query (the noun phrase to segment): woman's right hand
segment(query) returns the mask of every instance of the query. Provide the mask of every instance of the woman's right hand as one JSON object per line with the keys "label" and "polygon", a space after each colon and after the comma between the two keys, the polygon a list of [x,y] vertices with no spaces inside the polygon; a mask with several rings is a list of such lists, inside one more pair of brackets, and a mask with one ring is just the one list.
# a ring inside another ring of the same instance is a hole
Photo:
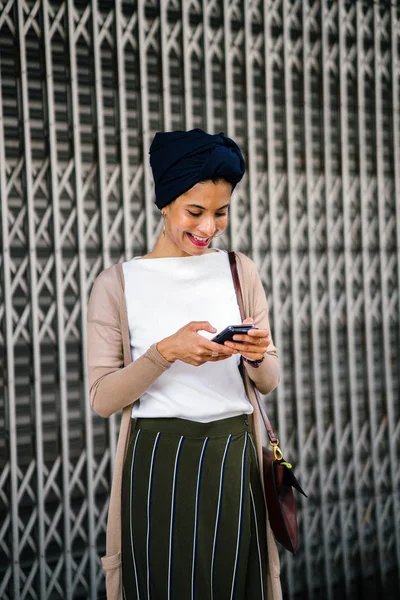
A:
{"label": "woman's right hand", "polygon": [[194,321],[189,323],[180,329],[174,334],[164,339],[157,343],[157,349],[160,353],[167,361],[172,362],[178,360],[194,366],[199,366],[207,362],[214,362],[226,359],[237,353],[237,351],[224,345],[213,342],[198,333],[199,330],[207,331],[215,334],[217,330],[211,326],[209,322],[198,322]]}

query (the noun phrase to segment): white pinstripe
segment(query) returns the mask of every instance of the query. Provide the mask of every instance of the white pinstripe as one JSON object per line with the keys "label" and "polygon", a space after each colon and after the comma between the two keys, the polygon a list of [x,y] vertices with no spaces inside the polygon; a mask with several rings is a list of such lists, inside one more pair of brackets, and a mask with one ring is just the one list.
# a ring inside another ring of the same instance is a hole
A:
{"label": "white pinstripe", "polygon": [[[132,512],[130,518],[130,525],[131,547],[133,560],[135,579],[137,595],[138,600],[140,600],[139,587],[138,582],[136,561],[135,556],[133,540],[132,517]],[[130,492],[130,513],[132,510],[132,497],[133,477],[133,473],[134,463],[136,452],[137,443],[141,433],[140,428],[137,433],[134,445],[132,454],[131,469]]]}
{"label": "white pinstripe", "polygon": [[176,484],[177,467],[180,451],[184,438],[185,437],[181,436],[177,450],[175,460],[173,480],[172,496],[171,501],[170,531],[169,550],[169,556],[168,579],[168,600],[170,600],[171,594],[171,575],[172,553],[172,548],[173,526],[173,520],[175,500]]}
{"label": "white pinstripe", "polygon": [[150,558],[149,554],[150,550],[150,507],[151,493],[153,473],[155,453],[160,435],[160,432],[158,432],[155,440],[153,448],[150,468],[148,489],[147,510],[147,530],[146,553],[147,575],[147,596],[148,600],[150,600]]}
{"label": "white pinstripe", "polygon": [[231,441],[232,435],[230,434],[227,440],[224,453],[222,460],[220,474],[219,492],[215,525],[213,545],[211,567],[211,600],[213,600],[214,596],[213,591],[213,577],[215,556],[216,544],[220,512],[221,503],[222,495],[222,487],[224,470],[226,457],[229,446]]}
{"label": "white pinstripe", "polygon": [[261,600],[264,600],[264,584],[262,567],[261,550],[260,552],[259,534],[258,529],[257,516],[254,499],[251,483],[250,484],[250,494],[253,511],[256,533],[257,544],[259,564],[260,571],[261,593]]}
{"label": "white pinstripe", "polygon": [[197,531],[198,521],[198,508],[199,496],[200,480],[201,470],[205,449],[209,438],[207,437],[204,441],[199,461],[197,480],[196,496],[195,511],[195,523],[193,543],[192,573],[191,584],[191,599],[194,600],[194,584],[195,568],[196,546]]}
{"label": "white pinstripe", "polygon": [[245,459],[246,455],[247,443],[249,437],[247,432],[246,432],[244,445],[242,455],[241,480],[241,488],[240,501],[239,512],[238,531],[237,540],[235,561],[233,575],[232,583],[230,600],[232,600],[234,592],[236,576],[239,551],[242,520],[243,508],[244,482]]}

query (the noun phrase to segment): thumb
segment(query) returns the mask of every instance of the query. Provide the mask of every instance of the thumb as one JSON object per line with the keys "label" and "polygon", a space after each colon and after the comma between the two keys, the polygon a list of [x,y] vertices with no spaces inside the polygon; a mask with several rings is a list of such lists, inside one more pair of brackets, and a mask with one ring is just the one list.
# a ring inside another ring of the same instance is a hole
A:
{"label": "thumb", "polygon": [[243,324],[254,324],[254,319],[250,317],[247,317],[243,322]]}
{"label": "thumb", "polygon": [[198,332],[197,331],[201,330],[206,331],[212,333],[214,333],[218,330],[212,326],[211,325],[208,321],[201,321],[197,322],[195,321],[190,323],[190,328],[194,331]]}

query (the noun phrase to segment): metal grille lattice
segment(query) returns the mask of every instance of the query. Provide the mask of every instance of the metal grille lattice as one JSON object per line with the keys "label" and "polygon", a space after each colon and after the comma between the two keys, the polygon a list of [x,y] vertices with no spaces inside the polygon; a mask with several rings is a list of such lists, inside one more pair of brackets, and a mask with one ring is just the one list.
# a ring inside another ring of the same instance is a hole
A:
{"label": "metal grille lattice", "polygon": [[0,191],[1,195],[0,338],[3,354],[0,382],[0,599],[100,598],[105,591],[99,556],[104,552],[105,522],[118,423],[114,417],[105,422],[90,412],[87,389],[85,320],[88,295],[97,273],[114,262],[140,254],[154,243],[159,228],[146,152],[155,130],[200,127],[232,135],[245,151],[249,172],[235,194],[229,229],[222,244],[251,254],[258,264],[270,301],[274,337],[281,354],[282,382],[267,402],[287,455],[295,462],[303,486],[311,495],[300,511],[301,549],[296,557],[282,555],[283,582],[287,598],[376,598],[385,589],[385,598],[399,598],[400,534],[400,321],[400,8],[397,2],[310,0],[138,0],[129,2],[0,0]]}

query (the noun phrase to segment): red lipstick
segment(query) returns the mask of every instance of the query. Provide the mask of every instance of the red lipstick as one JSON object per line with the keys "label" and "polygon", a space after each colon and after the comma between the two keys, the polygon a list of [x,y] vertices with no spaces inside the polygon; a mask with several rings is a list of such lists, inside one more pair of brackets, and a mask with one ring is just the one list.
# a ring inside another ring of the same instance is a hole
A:
{"label": "red lipstick", "polygon": [[200,242],[198,239],[194,238],[192,234],[188,233],[187,234],[192,243],[198,247],[206,247],[209,243],[211,238],[207,238],[204,242]]}

